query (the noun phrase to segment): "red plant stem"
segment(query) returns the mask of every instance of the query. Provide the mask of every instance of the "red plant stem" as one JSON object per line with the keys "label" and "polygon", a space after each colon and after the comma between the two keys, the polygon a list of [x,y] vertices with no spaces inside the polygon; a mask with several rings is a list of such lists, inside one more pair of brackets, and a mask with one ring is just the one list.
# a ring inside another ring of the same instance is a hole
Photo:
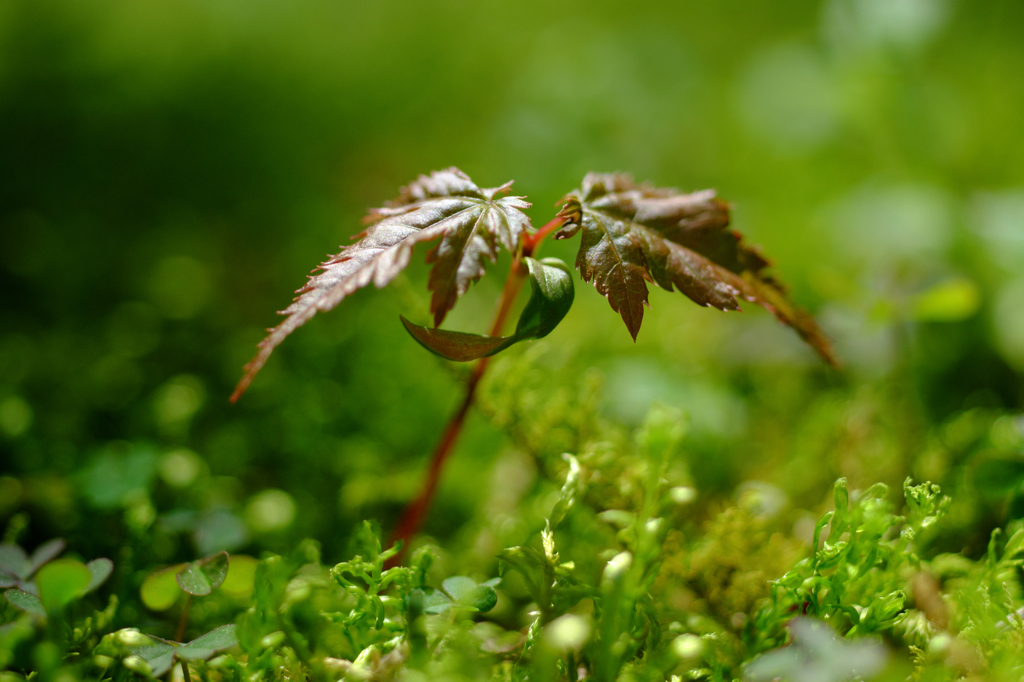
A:
{"label": "red plant stem", "polygon": [[[449,420],[432,454],[424,486],[420,493],[406,509],[392,535],[391,545],[399,541],[403,541],[403,551],[392,557],[387,563],[388,568],[400,562],[405,549],[419,530],[431,505],[445,463],[453,451],[469,411],[475,400],[476,390],[487,369],[490,358],[484,357],[478,361],[466,385],[464,397],[459,407]],[[500,336],[505,323],[528,273],[528,269],[522,259],[533,254],[545,237],[561,226],[563,218],[555,218],[535,233],[524,237],[521,252],[514,260],[503,288],[496,314],[489,332],[489,336]]]}
{"label": "red plant stem", "polygon": [[[190,592],[186,597],[176,632],[175,641],[180,642],[183,640],[188,621],[192,597]],[[187,661],[183,659],[179,661],[183,676],[184,682],[191,682],[191,679]],[[169,682],[173,679],[173,665],[171,671],[167,678]]]}
{"label": "red plant stem", "polygon": [[560,217],[556,217],[535,233],[524,238],[523,252],[525,256],[532,256],[535,251],[539,248],[541,242],[549,235],[562,226],[564,219]]}
{"label": "red plant stem", "polygon": [[182,642],[188,622],[192,597],[191,593],[188,593],[183,606],[176,632],[175,641]]}

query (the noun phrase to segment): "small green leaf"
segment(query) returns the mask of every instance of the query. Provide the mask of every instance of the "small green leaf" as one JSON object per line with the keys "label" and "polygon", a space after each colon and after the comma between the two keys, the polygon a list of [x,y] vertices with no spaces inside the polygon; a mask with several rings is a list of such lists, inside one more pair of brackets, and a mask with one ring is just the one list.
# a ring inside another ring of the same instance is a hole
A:
{"label": "small green leaf", "polygon": [[229,570],[229,554],[225,551],[203,559],[199,562],[208,578],[210,582],[212,589],[216,589],[222,585],[225,580]]}
{"label": "small green leaf", "polygon": [[197,647],[190,647],[186,645],[179,648],[175,652],[178,658],[188,661],[201,660],[207,660],[217,653],[212,649],[205,649]]}
{"label": "small green leaf", "polygon": [[238,642],[235,631],[235,624],[228,624],[217,628],[188,643],[186,646],[207,649],[221,650],[235,646]]}
{"label": "small green leaf", "polygon": [[140,596],[145,606],[154,611],[163,611],[169,609],[176,601],[180,593],[176,580],[177,573],[185,568],[186,564],[178,564],[153,572],[146,577],[140,589]]}
{"label": "small green leaf", "polygon": [[11,574],[16,577],[21,578],[29,577],[31,564],[25,552],[20,546],[13,544],[2,544],[0,547],[0,571],[4,571]]}
{"label": "small green leaf", "polygon": [[539,261],[531,258],[525,258],[529,271],[532,290],[531,297],[519,319],[514,337],[518,340],[543,338],[555,329],[571,308],[574,298],[574,290],[570,268],[563,262],[555,258],[547,258]]}
{"label": "small green leaf", "polygon": [[489,611],[494,608],[497,603],[497,594],[492,586],[481,584],[476,587],[473,592],[469,594],[463,602],[465,606],[481,613]]}
{"label": "small green leaf", "polygon": [[477,585],[475,581],[465,576],[455,576],[447,579],[442,582],[442,588],[454,601],[459,601],[475,589]]}
{"label": "small green leaf", "polygon": [[194,596],[204,596],[209,594],[223,583],[228,571],[229,561],[227,552],[223,552],[189,564],[177,574],[176,579],[177,583],[181,589]]}
{"label": "small green leaf", "polygon": [[442,585],[443,591],[449,595],[459,608],[482,612],[488,611],[494,607],[497,602],[497,595],[492,585],[488,584],[478,584],[470,578],[463,576],[454,576],[443,581]]}
{"label": "small green leaf", "polygon": [[215,629],[201,636],[176,650],[176,655],[180,658],[187,660],[207,660],[219,651],[229,648],[238,644],[234,624],[229,624]]}
{"label": "small green leaf", "polygon": [[231,555],[229,565],[229,569],[221,590],[232,597],[244,598],[252,594],[258,561],[253,557],[242,555]]}
{"label": "small green leaf", "polygon": [[423,597],[421,602],[423,614],[439,614],[448,611],[452,606],[452,601],[444,592],[430,588],[421,590]]}
{"label": "small green leaf", "polygon": [[113,563],[110,559],[104,558],[100,558],[89,562],[86,566],[91,574],[91,580],[81,594],[85,594],[93,591],[103,584],[113,572]]}
{"label": "small green leaf", "polygon": [[27,577],[40,569],[43,565],[57,557],[64,549],[67,543],[62,539],[58,538],[49,541],[36,548],[30,559],[30,567],[28,575],[22,577]]}
{"label": "small green leaf", "polygon": [[21,610],[34,615],[42,617],[46,617],[46,612],[42,602],[37,596],[19,589],[10,589],[5,592],[5,597],[9,603]]}
{"label": "small green leaf", "polygon": [[92,580],[92,572],[82,563],[73,559],[62,559],[45,564],[37,573],[35,581],[39,589],[40,599],[49,611],[60,609],[83,593]]}
{"label": "small green leaf", "polygon": [[152,644],[128,648],[130,653],[141,658],[148,663],[151,669],[151,676],[155,678],[161,676],[169,670],[173,664],[175,659],[175,652],[176,648],[170,644],[162,642],[155,642]]}
{"label": "small green leaf", "polygon": [[543,338],[555,329],[570,309],[574,298],[574,292],[570,270],[561,260],[551,258],[538,261],[531,258],[526,258],[532,290],[531,297],[521,315],[515,333],[508,337],[493,337],[454,331],[427,328],[415,324],[400,316],[402,323],[413,338],[430,351],[447,359],[461,362],[474,360],[493,355],[510,346],[523,340]]}
{"label": "small green leaf", "polygon": [[186,592],[194,596],[204,596],[210,594],[213,588],[209,580],[198,563],[193,563],[188,565],[180,572],[176,576],[176,581],[180,588]]}

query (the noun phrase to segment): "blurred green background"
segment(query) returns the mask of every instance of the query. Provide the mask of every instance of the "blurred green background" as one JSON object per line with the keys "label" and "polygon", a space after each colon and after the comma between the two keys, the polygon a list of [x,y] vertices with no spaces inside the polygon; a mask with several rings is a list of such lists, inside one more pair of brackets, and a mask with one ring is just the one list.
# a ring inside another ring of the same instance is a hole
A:
{"label": "blurred green background", "polygon": [[[602,419],[625,430],[639,423],[653,401],[680,408],[690,416],[685,455],[700,495],[726,500],[745,481],[762,481],[803,509],[819,505],[841,474],[855,487],[912,476],[939,482],[961,503],[948,545],[978,552],[992,526],[1020,513],[1013,497],[981,495],[971,474],[985,459],[1024,460],[1024,129],[1024,4],[1003,1],[885,0],[658,2],[197,2],[140,3],[9,0],[0,4],[0,528],[26,525],[23,546],[60,535],[79,553],[155,566],[223,549],[259,553],[314,536],[335,561],[362,518],[389,528],[418,487],[425,460],[459,395],[461,371],[425,353],[399,326],[399,312],[424,323],[428,303],[422,259],[389,291],[364,290],[288,339],[237,406],[226,400],[262,334],[314,266],[360,230],[360,217],[419,174],[455,164],[485,187],[516,179],[515,192],[530,197],[537,227],[554,216],[554,203],[589,171],[620,171],[688,191],[712,186],[734,205],[734,225],[774,260],[777,274],[834,338],[845,369],[832,372],[762,310],[726,315],[656,289],[637,344],[593,288],[577,283],[577,303],[560,328],[542,342],[515,347],[498,363],[487,395],[492,408],[473,413],[425,530],[449,548],[479,548],[481,517],[544,484],[494,408],[531,375],[534,395],[591,390]],[[483,332],[508,265],[505,260],[455,308],[447,327]],[[548,243],[543,254],[573,260],[576,243]]]}

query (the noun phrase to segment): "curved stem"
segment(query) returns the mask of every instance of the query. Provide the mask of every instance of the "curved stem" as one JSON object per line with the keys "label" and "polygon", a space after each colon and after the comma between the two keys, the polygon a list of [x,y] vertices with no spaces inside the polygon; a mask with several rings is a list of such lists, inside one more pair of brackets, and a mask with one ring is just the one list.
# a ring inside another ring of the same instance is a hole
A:
{"label": "curved stem", "polygon": [[525,256],[531,256],[538,250],[541,243],[545,238],[562,226],[564,222],[564,218],[556,217],[541,228],[535,233],[526,237],[524,241],[523,252]]}
{"label": "curved stem", "polygon": [[[464,397],[456,411],[449,420],[432,454],[424,485],[418,496],[408,505],[392,535],[390,544],[401,541],[403,549],[385,563],[389,567],[398,564],[413,537],[417,534],[425,518],[434,497],[444,464],[453,451],[470,408],[475,400],[477,388],[488,367],[490,357],[478,360],[466,385]],[[535,233],[524,237],[520,255],[515,257],[504,285],[496,313],[489,332],[489,336],[500,336],[503,328],[520,290],[527,277],[528,269],[523,259],[535,253],[543,239],[560,227],[564,219],[555,218]]]}

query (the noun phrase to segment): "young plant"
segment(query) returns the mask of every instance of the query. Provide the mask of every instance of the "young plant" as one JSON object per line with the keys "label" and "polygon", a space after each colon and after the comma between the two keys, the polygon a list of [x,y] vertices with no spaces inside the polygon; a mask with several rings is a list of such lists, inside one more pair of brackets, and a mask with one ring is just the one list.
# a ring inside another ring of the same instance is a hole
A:
{"label": "young plant", "polygon": [[0,588],[5,588],[4,599],[0,601],[0,680],[24,679],[6,671],[29,670],[40,679],[53,679],[57,672],[86,659],[116,616],[118,604],[116,596],[110,595],[105,608],[97,610],[84,598],[98,589],[112,574],[113,564],[109,559],[103,558],[84,563],[75,559],[58,557],[66,546],[63,539],[55,539],[44,543],[30,554],[13,542],[0,545]]}
{"label": "young plant", "polygon": [[114,643],[122,645],[123,665],[134,671],[147,676],[160,677],[179,661],[185,681],[190,680],[188,662],[209,660],[218,652],[236,645],[235,624],[230,624],[219,627],[186,644],[181,643],[185,633],[193,597],[207,596],[224,583],[229,571],[229,557],[226,551],[193,562],[169,567],[150,574],[143,583],[140,593],[143,603],[152,610],[162,610],[172,607],[182,591],[186,594],[174,641],[148,635],[144,635],[133,629],[114,632]]}
{"label": "young plant", "polygon": [[110,577],[114,564],[107,558],[96,559],[86,564],[73,559],[55,560],[66,547],[65,541],[58,538],[47,542],[40,546],[30,555],[17,544],[0,544],[0,588],[7,588],[3,595],[9,603],[22,611],[44,619],[48,614],[58,612],[71,602],[97,589]]}
{"label": "young plant", "polygon": [[[744,244],[739,233],[729,230],[729,207],[711,189],[691,194],[634,182],[629,175],[592,173],[562,199],[561,209],[552,220],[536,231],[525,212],[531,206],[523,197],[505,196],[513,183],[483,190],[456,167],[420,177],[401,190],[397,199],[366,215],[367,229],[354,237],[359,240],[322,264],[283,314],[287,316],[262,342],[230,399],[238,400],[280,342],[319,312],[330,310],[355,291],[372,283],[382,289],[408,265],[417,244],[434,244],[425,257],[433,266],[428,279],[434,328],[425,328],[401,319],[409,333],[429,350],[454,361],[479,360],[467,383],[464,398],[447,425],[435,449],[424,488],[400,522],[395,538],[408,539],[416,532],[432,498],[443,464],[454,446],[490,356],[518,342],[546,336],[566,316],[575,294],[568,267],[556,259],[535,260],[533,256],[547,235],[561,240],[581,236],[575,265],[584,281],[591,283],[621,317],[634,341],[639,333],[651,283],[668,291],[678,290],[698,304],[726,311],[740,310],[740,299],[761,305],[794,330],[829,364],[837,364],[828,341],[811,316],[790,302],[781,283],[767,273],[769,262],[756,250]],[[502,247],[514,257],[487,336],[437,329],[462,294],[485,274],[486,262],[494,263]],[[502,337],[503,326],[523,283],[529,277],[533,293],[512,336]]]}
{"label": "young plant", "polygon": [[185,682],[191,679],[188,666],[190,662],[207,661],[214,657],[217,653],[238,645],[234,624],[228,624],[217,628],[185,644],[152,636],[143,635],[134,629],[124,629],[110,635],[98,649],[97,653],[104,655],[112,654],[121,656],[123,665],[128,669],[143,676],[157,678],[168,672],[176,662],[180,663]]}

